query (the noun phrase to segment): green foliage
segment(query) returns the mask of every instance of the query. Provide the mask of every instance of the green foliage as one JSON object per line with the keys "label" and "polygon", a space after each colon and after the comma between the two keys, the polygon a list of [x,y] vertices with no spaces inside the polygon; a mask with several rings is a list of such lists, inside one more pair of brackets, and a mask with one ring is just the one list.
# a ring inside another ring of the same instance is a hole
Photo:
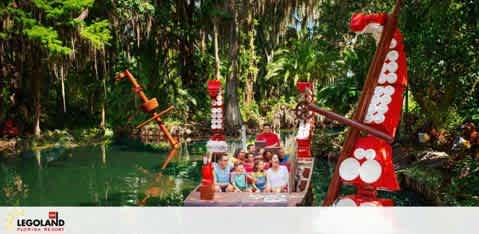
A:
{"label": "green foliage", "polygon": [[80,30],[80,36],[90,41],[93,46],[97,49],[102,49],[106,46],[104,45],[109,45],[109,41],[112,39],[111,32],[109,28],[110,24],[108,20],[101,20],[84,27],[83,26]]}
{"label": "green foliage", "polygon": [[257,124],[258,123],[260,122],[261,115],[260,113],[258,104],[256,102],[252,102],[248,104],[245,103],[240,106],[241,115],[242,119],[248,122],[248,121],[252,121]]}
{"label": "green foliage", "polygon": [[449,197],[454,197],[459,205],[466,206],[475,206],[479,205],[479,197],[477,196],[479,193],[479,178],[477,175],[479,172],[479,166],[478,161],[470,157],[467,157],[456,164],[453,170],[455,174],[451,180],[451,185],[447,187],[446,192],[453,195]]}
{"label": "green foliage", "polygon": [[356,79],[352,78],[344,78],[337,81],[333,84],[325,87],[319,90],[317,94],[317,99],[320,104],[331,108],[336,112],[340,113],[345,114],[350,111],[353,106],[357,101],[359,97],[360,91],[359,83]]}
{"label": "green foliage", "polygon": [[[446,111],[423,112],[421,108],[415,108],[411,114],[417,118],[412,127],[413,132],[426,131],[433,126],[439,130],[452,130],[456,129],[465,122],[465,118],[454,108],[451,108]],[[433,125],[430,123],[437,123]]]}
{"label": "green foliage", "polygon": [[[152,197],[147,199],[146,202],[145,206],[182,206],[184,198],[183,194],[180,193],[175,191],[171,191],[166,193],[159,197]],[[140,196],[139,199],[141,200],[145,198]]]}
{"label": "green foliage", "polygon": [[108,128],[107,129],[93,128],[90,128],[86,129],[75,129],[71,130],[71,133],[73,137],[79,141],[90,141],[96,139],[102,139],[106,137],[111,137],[112,135],[112,130]]}
{"label": "green foliage", "polygon": [[7,203],[2,205],[17,206],[22,205],[22,202],[28,195],[29,190],[28,185],[24,184],[22,179],[20,175],[14,170],[6,167],[2,163],[1,167],[0,176],[1,174],[3,179],[0,183],[1,186],[0,197],[1,200]]}
{"label": "green foliage", "polygon": [[422,1],[419,3],[407,2],[405,7],[402,27],[406,40],[406,47],[411,78],[410,83],[415,99],[428,120],[433,126],[442,127],[444,122],[443,115],[448,116],[451,112],[458,111],[467,114],[466,118],[470,118],[477,114],[477,103],[476,99],[478,91],[474,83],[477,83],[478,51],[474,48],[478,47],[477,36],[477,22],[472,20],[477,12],[477,3],[456,1]]}
{"label": "green foliage", "polygon": [[3,18],[12,17],[14,20],[16,24],[7,24],[6,31],[6,32],[15,34],[19,33],[16,30],[15,26],[19,26],[27,28],[31,27],[37,24],[37,21],[33,18],[31,18],[31,14],[21,9],[15,8],[10,5],[12,4],[9,4],[6,8],[2,9],[0,9],[0,16]]}
{"label": "green foliage", "polygon": [[47,18],[55,19],[66,16],[69,13],[85,9],[91,7],[96,0],[32,0],[32,1],[36,7],[44,11],[45,11]]}
{"label": "green foliage", "polygon": [[169,152],[167,151],[171,150],[171,146],[166,142],[161,142],[158,144],[153,144],[155,143],[150,144],[146,144],[142,143],[139,139],[134,139],[121,137],[117,137],[114,141],[115,144],[117,144],[128,147],[128,148],[135,149],[143,151],[162,153]]}
{"label": "green foliage", "polygon": [[291,93],[295,88],[296,81],[321,81],[322,77],[325,80],[325,76],[323,72],[324,64],[323,62],[325,54],[320,49],[317,42],[313,40],[300,40],[292,39],[286,48],[281,48],[274,52],[274,60],[266,65],[267,72],[264,78],[265,81],[273,85],[282,92]]}
{"label": "green foliage", "polygon": [[296,106],[298,101],[293,98],[295,97],[288,98],[284,96],[282,96],[275,100],[273,100],[269,99],[262,102],[261,103],[261,109],[265,115],[266,116],[266,120],[268,123],[272,123],[275,118],[275,114],[279,113],[285,110],[293,110]]}
{"label": "green foliage", "polygon": [[118,8],[114,9],[121,13],[122,18],[123,17],[128,18],[132,16],[132,14],[137,14],[141,15],[146,14],[150,14],[154,13],[155,9],[154,5],[147,0],[119,0],[117,4],[118,4]]}
{"label": "green foliage", "polygon": [[48,130],[44,131],[42,135],[38,137],[34,137],[24,138],[18,142],[18,147],[22,150],[42,150],[54,148],[56,149],[65,148],[71,148],[79,146],[88,145],[94,145],[102,143],[109,142],[113,135],[112,129],[87,128],[79,129],[62,129]]}
{"label": "green foliage", "polygon": [[43,46],[45,46],[48,51],[55,55],[68,55],[72,53],[72,49],[64,46],[61,40],[59,40],[58,32],[51,27],[47,27],[39,25],[36,25],[31,28],[24,29],[23,31],[27,37],[34,40],[38,40]]}
{"label": "green foliage", "polygon": [[402,170],[397,173],[403,173],[408,176],[412,178],[422,184],[426,185],[428,189],[437,190],[441,186],[442,182],[442,176],[439,171],[432,169],[423,168],[418,166],[414,166]]}
{"label": "green foliage", "polygon": [[[127,82],[113,83],[111,78],[117,73],[127,68],[133,73],[149,97],[157,97],[161,109],[173,104],[177,108],[167,117],[182,122],[208,123],[210,104],[205,85],[206,81],[214,77],[215,67],[212,23],[217,22],[219,33],[220,76],[224,78],[231,76],[231,45],[234,11],[225,6],[225,1],[187,1],[167,1],[137,0],[101,1],[85,0],[33,0],[1,2],[0,17],[2,23],[0,37],[5,40],[2,64],[14,64],[14,71],[7,75],[9,82],[2,83],[2,106],[7,106],[1,113],[14,113],[10,109],[14,102],[8,100],[15,92],[28,93],[37,74],[30,71],[41,66],[44,82],[41,86],[42,126],[48,129],[63,128],[96,127],[101,117],[101,107],[105,107],[108,127],[115,129],[134,125],[150,117],[136,110],[141,104]],[[271,121],[282,105],[293,109],[298,94],[294,84],[299,80],[312,81],[317,89],[317,104],[343,114],[350,112],[357,102],[375,47],[373,39],[365,35],[356,36],[349,32],[348,23],[352,12],[383,12],[391,9],[392,1],[315,1],[308,5],[285,3],[258,2],[266,11],[259,11],[247,1],[238,1],[239,54],[238,85],[235,89],[240,93],[241,114],[243,119]],[[435,2],[436,1],[407,2],[401,13],[399,26],[405,37],[410,79],[409,110],[418,117],[414,127],[419,128],[432,124],[440,129],[454,129],[465,120],[479,120],[477,45],[477,29],[474,16],[477,11],[477,3],[456,1]],[[61,113],[62,92],[58,74],[58,65],[63,62],[65,70],[65,89],[67,113]],[[18,104],[28,110],[26,116],[32,116],[34,109],[32,97],[25,95]],[[313,21],[309,27],[306,22],[293,22],[292,13],[296,10]],[[18,54],[19,49],[35,56],[34,65]],[[253,98],[249,104],[244,105],[247,88]],[[31,129],[32,117],[27,117],[25,129]],[[84,20],[77,18],[87,8],[89,13]],[[17,88],[3,86],[11,83],[22,86]],[[19,79],[11,74],[20,70]],[[57,64],[57,71],[51,68]]]}
{"label": "green foliage", "polygon": [[[111,130],[129,129],[150,116],[138,110],[141,103],[127,82],[113,83],[112,78],[119,72],[127,68],[135,75],[148,97],[157,97],[161,109],[173,104],[176,108],[165,120],[178,125],[185,123],[209,123],[210,103],[206,88],[206,81],[215,77],[213,22],[218,28],[220,78],[237,77],[239,82],[235,90],[240,94],[241,116],[245,120],[272,122],[283,116],[296,105],[298,93],[294,85],[300,80],[313,82],[316,88],[317,104],[342,114],[350,113],[357,101],[376,46],[371,36],[356,36],[349,32],[348,22],[353,12],[385,12],[391,9],[393,1],[366,0],[320,1],[233,1],[236,5],[232,10],[224,0],[185,1],[122,0],[112,1],[77,0],[10,0],[0,2],[0,81],[0,124],[8,114],[26,126],[21,126],[26,136],[31,131],[36,105],[32,92],[39,91],[42,129],[87,129],[83,130],[46,130],[37,141],[39,146],[57,143],[70,144],[86,139],[99,139],[111,134]],[[404,34],[410,81],[408,110],[416,119],[412,127],[415,132],[428,127],[449,130],[457,129],[464,121],[479,121],[479,49],[477,18],[479,6],[478,1],[406,1],[401,11],[399,27]],[[333,143],[317,151],[322,153],[338,151],[345,134],[318,133],[320,144]],[[451,198],[460,195],[460,190],[476,191],[477,180],[470,176],[453,179]],[[416,177],[437,177],[436,173],[411,170],[404,172]],[[107,130],[96,129],[105,110]],[[473,168],[472,162],[459,162],[458,167]],[[167,145],[152,145],[151,150],[165,150]],[[239,66],[237,70],[231,69],[232,62],[237,59]],[[292,14],[295,10],[303,19],[293,19]],[[67,111],[63,112],[63,95],[65,95]],[[246,91],[252,100],[245,104]],[[174,203],[179,196],[173,194],[170,200]],[[435,187],[437,181],[423,181]],[[60,80],[59,66],[65,71]],[[233,55],[235,47],[239,50],[236,59]],[[473,201],[469,193],[464,201]],[[236,36],[239,42],[237,46],[233,43]],[[236,26],[239,31],[238,35],[233,33]]]}
{"label": "green foliage", "polygon": [[196,181],[200,181],[201,177],[201,172],[202,162],[200,161],[186,162],[188,161],[181,161],[179,162],[171,162],[163,171],[164,174],[169,176],[173,176],[177,178],[181,178],[188,179]]}
{"label": "green foliage", "polygon": [[314,141],[315,145],[314,153],[315,151],[315,156],[320,157],[327,157],[331,153],[336,152],[340,152],[343,140],[344,140],[345,131],[341,131],[341,129],[319,129],[314,134]]}
{"label": "green foliage", "polygon": [[479,180],[477,176],[479,166],[477,160],[470,157],[467,157],[453,164],[452,170],[443,171],[417,166],[413,166],[399,171],[398,173],[402,173],[423,185],[430,190],[435,192],[435,194],[444,205],[455,206],[475,206],[479,205],[479,200],[477,196],[479,192]]}

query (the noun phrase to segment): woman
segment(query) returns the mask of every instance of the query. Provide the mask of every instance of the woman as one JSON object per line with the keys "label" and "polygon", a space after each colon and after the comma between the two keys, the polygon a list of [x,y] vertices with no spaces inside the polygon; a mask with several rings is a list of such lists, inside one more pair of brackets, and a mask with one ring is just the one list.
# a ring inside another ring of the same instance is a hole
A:
{"label": "woman", "polygon": [[277,155],[273,155],[271,162],[271,168],[269,168],[266,172],[267,181],[266,192],[280,193],[281,192],[287,192],[288,190],[289,173],[287,168],[285,167],[287,166],[280,165],[280,163],[279,159]]}

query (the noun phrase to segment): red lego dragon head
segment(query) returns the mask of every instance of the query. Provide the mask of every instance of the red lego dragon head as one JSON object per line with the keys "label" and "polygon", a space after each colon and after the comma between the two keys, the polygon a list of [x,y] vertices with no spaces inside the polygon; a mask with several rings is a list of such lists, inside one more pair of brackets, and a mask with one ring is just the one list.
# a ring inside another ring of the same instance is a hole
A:
{"label": "red lego dragon head", "polygon": [[384,13],[370,14],[358,13],[354,13],[351,18],[350,27],[353,32],[364,32],[364,30],[367,30],[366,27],[374,25],[383,26],[385,23],[385,19],[386,15]]}
{"label": "red lego dragon head", "polygon": [[352,16],[350,24],[350,28],[353,32],[360,33],[371,33],[376,40],[377,41],[379,41],[381,34],[383,30],[383,26],[385,23],[386,14],[383,13],[371,14],[356,13],[352,15]]}

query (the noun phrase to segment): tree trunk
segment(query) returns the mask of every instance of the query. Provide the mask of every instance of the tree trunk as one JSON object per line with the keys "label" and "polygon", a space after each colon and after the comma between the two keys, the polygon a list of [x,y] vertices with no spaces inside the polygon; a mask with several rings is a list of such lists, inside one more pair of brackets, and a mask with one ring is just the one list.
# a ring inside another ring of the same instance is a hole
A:
{"label": "tree trunk", "polygon": [[100,125],[99,127],[104,130],[106,129],[106,114],[105,105],[107,96],[106,81],[106,74],[103,74],[102,84],[103,86],[103,95],[101,107]]}
{"label": "tree trunk", "polygon": [[180,60],[182,65],[182,69],[180,70],[180,74],[184,83],[186,87],[192,88],[196,86],[197,78],[196,80],[194,66],[195,68],[195,59],[194,54],[195,41],[193,37],[192,29],[193,25],[194,1],[176,1],[179,3],[177,6],[179,13],[179,24],[185,26],[185,29],[181,35],[179,49]]}
{"label": "tree trunk", "polygon": [[250,7],[248,18],[248,26],[249,30],[248,34],[249,40],[250,58],[246,83],[246,93],[245,102],[246,104],[250,104],[254,99],[254,83],[256,79],[256,58],[254,42],[254,38],[255,36],[252,7]]}
{"label": "tree trunk", "polygon": [[[100,119],[100,123],[99,128],[103,129],[104,131],[106,122],[105,117],[105,105],[107,92],[106,87],[106,66],[104,62],[103,64],[103,74],[101,74],[101,79],[103,91],[103,94],[101,98],[101,104]],[[100,76],[98,70],[97,57],[96,50],[95,53],[94,57],[95,67],[95,73],[98,81]],[[104,56],[104,51],[99,54],[101,55],[104,61],[106,58],[105,54]]]}
{"label": "tree trunk", "polygon": [[41,86],[43,74],[40,67],[38,70],[35,77],[33,82],[34,104],[34,122],[33,131],[35,136],[38,137],[41,135],[40,123],[41,107],[40,97],[41,95]]}
{"label": "tree trunk", "polygon": [[100,123],[99,127],[104,130],[105,130],[106,126],[106,114],[105,105],[105,101],[104,99],[101,105],[100,122]]}
{"label": "tree trunk", "polygon": [[226,132],[230,134],[237,134],[240,127],[242,123],[239,105],[238,95],[237,91],[238,81],[238,74],[239,70],[238,63],[239,37],[238,29],[239,25],[238,18],[238,13],[235,4],[235,0],[232,0],[230,3],[231,9],[234,13],[233,27],[231,27],[230,44],[230,48],[229,55],[231,62],[231,67],[229,76],[227,77],[226,98],[226,111],[225,122]]}
{"label": "tree trunk", "polygon": [[225,121],[226,119],[225,125],[227,133],[236,135],[242,123],[239,105],[237,90],[238,82],[236,73],[238,69],[237,68],[237,61],[236,65],[232,65],[233,67],[232,72],[229,76],[227,80],[226,91],[226,112]]}
{"label": "tree trunk", "polygon": [[63,112],[66,113],[66,100],[65,93],[64,76],[63,65],[61,65],[60,68],[61,85],[62,100],[63,108]]}
{"label": "tree trunk", "polygon": [[219,80],[221,76],[220,71],[220,59],[219,55],[218,38],[218,30],[217,21],[215,20],[213,20],[213,31],[214,47],[215,65],[215,77],[213,77],[217,80]]}
{"label": "tree trunk", "polygon": [[200,51],[203,56],[206,52],[206,33],[205,29],[201,29],[200,32]]}
{"label": "tree trunk", "polygon": [[252,103],[254,98],[254,93],[253,82],[254,82],[251,76],[252,76],[252,74],[248,74],[248,80],[246,82],[246,92],[245,103],[248,104]]}

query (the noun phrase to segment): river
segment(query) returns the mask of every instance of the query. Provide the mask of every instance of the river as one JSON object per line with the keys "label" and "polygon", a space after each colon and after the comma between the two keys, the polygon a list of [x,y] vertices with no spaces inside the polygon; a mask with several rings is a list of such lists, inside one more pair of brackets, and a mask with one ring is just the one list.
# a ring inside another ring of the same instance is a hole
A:
{"label": "river", "polygon": [[[114,144],[107,144],[67,149],[59,147],[42,151],[30,152],[25,152],[13,159],[3,159],[0,163],[0,184],[3,189],[0,193],[0,205],[5,206],[9,205],[36,206],[135,206],[139,205],[156,206],[176,206],[182,205],[183,198],[200,182],[201,157],[206,151],[204,141],[187,144],[183,143],[177,154],[163,171],[161,167],[169,152],[164,151],[152,150],[148,147]],[[319,205],[324,197],[334,165],[321,157],[316,164],[312,184],[315,197],[314,205]],[[403,190],[397,193],[380,192],[380,196],[393,198],[398,206],[420,206],[425,204],[419,195],[407,190]],[[352,191],[346,187],[345,192]]]}

